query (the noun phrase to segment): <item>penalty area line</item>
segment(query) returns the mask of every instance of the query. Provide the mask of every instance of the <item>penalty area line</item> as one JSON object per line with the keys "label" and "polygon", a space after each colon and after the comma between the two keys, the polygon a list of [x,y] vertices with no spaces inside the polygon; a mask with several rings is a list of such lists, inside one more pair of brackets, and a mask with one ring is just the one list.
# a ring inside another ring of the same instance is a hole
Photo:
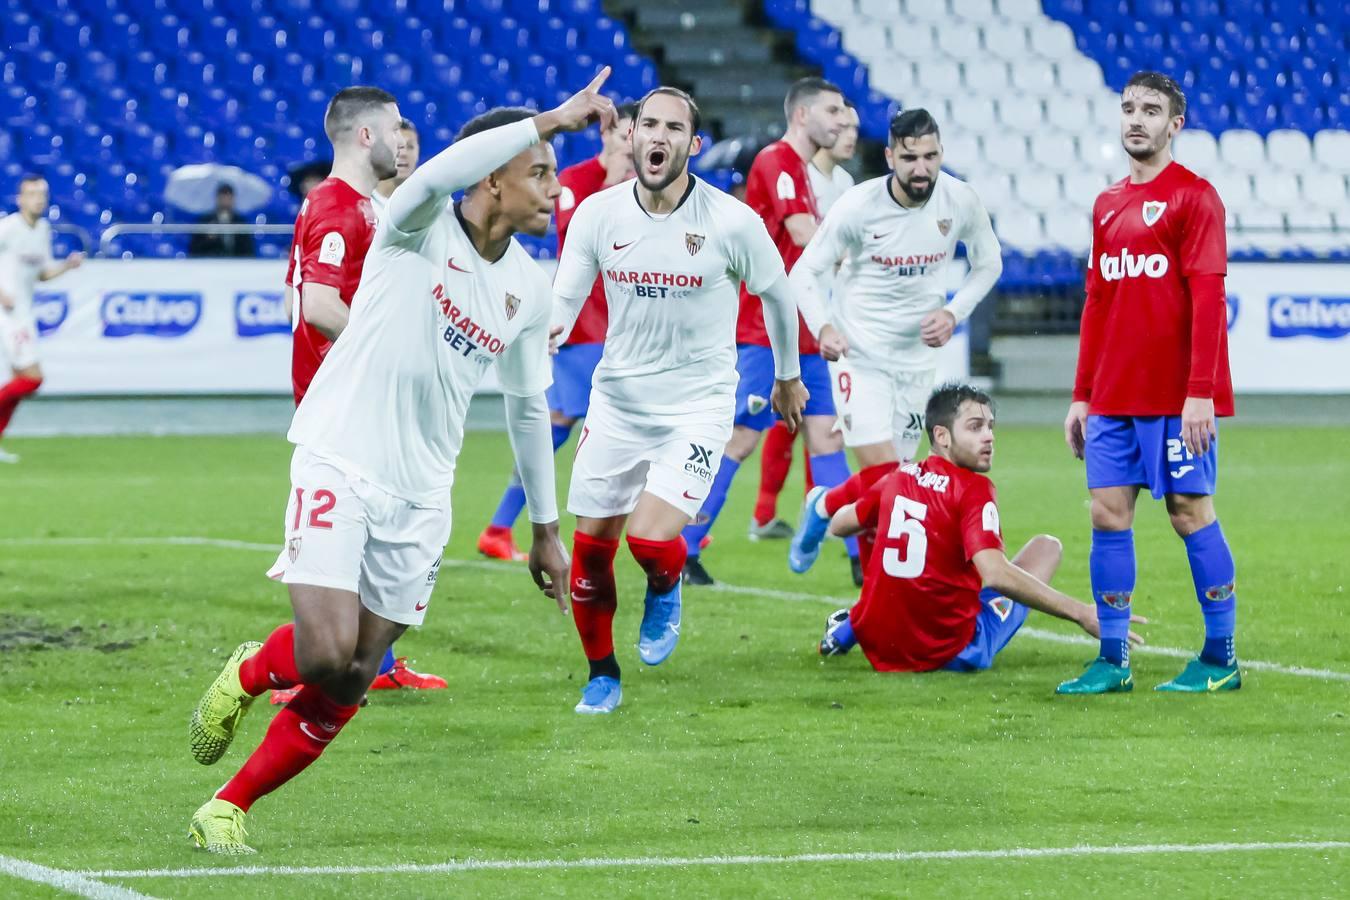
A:
{"label": "penalty area line", "polygon": [[95,900],[151,900],[147,895],[119,886],[105,884],[84,873],[56,869],[8,856],[0,855],[0,875],[50,887],[60,891]]}
{"label": "penalty area line", "polygon": [[1282,851],[1350,850],[1350,841],[1290,841],[1278,842],[1124,845],[1008,848],[988,850],[950,850],[673,857],[656,856],[616,858],[469,860],[427,864],[396,864],[369,866],[246,866],[234,867],[87,871],[82,874],[88,877],[125,879],[289,875],[321,875],[442,874],[477,871],[611,869],[786,865],[808,863],[909,862],[967,860],[1037,859],[1098,856],[1134,856],[1184,854],[1228,854]]}
{"label": "penalty area line", "polygon": [[[199,546],[279,554],[281,545],[199,536],[165,536],[161,537],[86,537],[0,538],[0,546],[70,546],[119,545]],[[702,590],[792,602],[808,602],[850,607],[857,598],[770,589],[718,582]],[[1240,662],[1245,669],[1327,681],[1350,682],[1350,672],[1285,664],[1244,658]],[[1087,646],[1097,646],[1097,641],[1084,635],[1075,635],[1024,626],[1019,632],[1026,637],[1050,643]],[[445,559],[445,566],[504,572],[521,572],[521,564],[492,560]],[[1145,644],[1131,649],[1132,654],[1188,659],[1196,654],[1190,650]]]}

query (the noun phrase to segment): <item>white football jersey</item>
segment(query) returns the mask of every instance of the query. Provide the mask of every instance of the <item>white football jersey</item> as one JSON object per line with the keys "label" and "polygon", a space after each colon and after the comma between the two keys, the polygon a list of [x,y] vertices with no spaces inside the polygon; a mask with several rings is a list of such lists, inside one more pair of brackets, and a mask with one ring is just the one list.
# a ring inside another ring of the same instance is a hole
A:
{"label": "white football jersey", "polygon": [[378,189],[373,190],[369,198],[372,210],[375,216],[377,223],[384,220],[387,216],[387,212],[389,204],[389,197],[384,196]]}
{"label": "white football jersey", "polygon": [[415,503],[447,504],[469,404],[476,388],[494,363],[502,391],[525,398],[545,391],[551,382],[548,332],[551,298],[547,275],[514,239],[502,257],[493,263],[479,257],[461,222],[457,206],[448,206],[426,230],[406,234],[393,227],[386,217],[377,228],[351,308],[350,322],[333,344],[296,413],[287,438],[392,494]]}
{"label": "white football jersey", "polygon": [[746,205],[691,175],[689,191],[672,213],[656,216],[647,213],[638,201],[636,181],[616,185],[587,197],[577,208],[569,227],[554,284],[557,322],[569,326],[599,274],[605,287],[609,318],[602,358],[593,375],[592,389],[621,410],[654,414],[733,411],[737,379],[735,334],[741,281],[756,295],[770,287],[784,272],[782,261],[759,216]]}
{"label": "white football jersey", "polygon": [[853,176],[840,165],[836,165],[830,175],[826,175],[812,163],[807,168],[811,186],[816,199],[817,207],[822,217],[826,215],[836,200],[855,184]]}
{"label": "white football jersey", "polygon": [[39,218],[31,227],[20,212],[15,212],[0,220],[0,289],[15,302],[15,313],[23,315],[31,313],[34,290],[43,271],[56,265],[51,251],[52,241],[51,225],[47,219]]}
{"label": "white football jersey", "polygon": [[928,202],[914,210],[900,205],[888,192],[889,175],[868,180],[850,189],[835,203],[793,269],[791,279],[800,292],[819,298],[824,294],[819,280],[833,272],[836,261],[842,261],[839,280],[834,284],[833,311],[829,318],[849,340],[850,354],[890,368],[917,370],[935,368],[937,349],[926,346],[918,335],[921,319],[947,303],[943,274],[959,240],[965,244],[972,272],[949,308],[960,322],[994,284],[1001,269],[1001,251],[985,208],[971,186],[941,171]]}

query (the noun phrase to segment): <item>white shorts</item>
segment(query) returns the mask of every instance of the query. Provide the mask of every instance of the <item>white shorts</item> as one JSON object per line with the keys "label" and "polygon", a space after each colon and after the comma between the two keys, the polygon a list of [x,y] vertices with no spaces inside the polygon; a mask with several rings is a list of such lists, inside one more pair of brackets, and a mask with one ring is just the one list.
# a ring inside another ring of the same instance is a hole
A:
{"label": "white shorts", "polygon": [[620,411],[594,393],[575,453],[567,507],[573,515],[600,518],[631,514],[644,490],[685,512],[691,519],[697,514],[709,492],[732,432],[732,409],[719,413],[692,413],[673,416],[656,416]]}
{"label": "white shorts", "polygon": [[38,334],[35,317],[28,313],[0,309],[0,350],[11,369],[25,369],[38,364]]}
{"label": "white shorts", "polygon": [[415,504],[389,494],[301,446],[296,446],[291,463],[292,486],[286,510],[284,548],[267,576],[283,582],[346,590],[358,594],[363,606],[380,617],[405,625],[421,625],[438,575],[442,554],[451,532],[450,508]]}
{"label": "white shorts", "polygon": [[830,364],[831,386],[845,445],[853,447],[892,442],[901,460],[913,459],[924,434],[924,412],[936,380],[936,369],[914,371],[900,370],[888,371],[869,363],[846,357]]}

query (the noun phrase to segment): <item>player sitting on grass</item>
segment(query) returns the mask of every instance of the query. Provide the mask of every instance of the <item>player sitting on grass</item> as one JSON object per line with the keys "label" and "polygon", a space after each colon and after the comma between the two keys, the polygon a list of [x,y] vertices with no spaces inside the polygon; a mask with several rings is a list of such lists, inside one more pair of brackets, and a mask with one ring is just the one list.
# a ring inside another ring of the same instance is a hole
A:
{"label": "player sitting on grass", "polygon": [[[989,396],[965,384],[946,384],[933,391],[926,406],[925,421],[932,452],[921,461],[904,464],[879,481],[857,502],[843,507],[831,518],[830,532],[842,537],[875,527],[876,539],[858,604],[830,616],[819,650],[825,656],[844,654],[857,643],[877,671],[985,670],[996,656],[1025,621],[1029,607],[1076,623],[1094,638],[1099,635],[1096,609],[1048,586],[1061,560],[1061,545],[1056,538],[1042,534],[1030,540],[1010,563],[1005,555],[993,484],[983,474],[991,468],[994,445],[994,409]],[[1131,632],[1128,639],[1142,644],[1142,638]]]}

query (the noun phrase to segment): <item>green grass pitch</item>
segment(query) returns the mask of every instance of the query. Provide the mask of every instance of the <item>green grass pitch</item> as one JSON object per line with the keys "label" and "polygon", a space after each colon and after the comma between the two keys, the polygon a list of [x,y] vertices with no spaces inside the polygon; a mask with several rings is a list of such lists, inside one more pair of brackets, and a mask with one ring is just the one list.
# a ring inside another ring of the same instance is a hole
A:
{"label": "green grass pitch", "polygon": [[[103,876],[98,884],[157,897],[695,896],[1345,896],[1350,893],[1350,850],[1343,846],[1193,851],[1147,845],[1350,842],[1350,564],[1346,554],[1350,429],[1235,426],[1225,429],[1218,507],[1239,564],[1239,656],[1320,674],[1249,668],[1240,693],[1200,698],[1152,694],[1184,661],[1164,655],[1136,654],[1134,695],[1057,699],[1052,689],[1093,655],[1093,647],[1051,640],[1074,629],[1036,614],[988,673],[876,676],[857,654],[823,663],[813,652],[826,615],[853,594],[840,546],[832,544],[807,578],[787,572],[784,545],[745,540],[758,465],[743,470],[704,560],[714,575],[746,592],[687,589],[684,637],[670,662],[647,670],[635,658],[641,591],[637,566],[622,552],[616,640],[625,674],[625,705],[608,719],[572,714],[586,672],[572,624],[533,588],[523,567],[464,564],[510,468],[504,434],[470,433],[455,488],[455,531],[426,625],[398,645],[417,668],[448,676],[450,691],[378,693],[316,766],[252,811],[248,865],[382,867],[467,861],[651,860],[648,864],[308,875],[274,872],[187,877],[166,870],[238,866],[191,849],[187,819],[260,740],[273,708],[256,705],[231,752],[211,771],[189,759],[185,725],[196,698],[238,641],[261,638],[290,614],[284,591],[262,576],[281,535],[290,448],[278,437],[12,440],[25,462],[0,474],[0,896],[57,896],[53,888],[5,875],[16,858],[65,871],[156,870],[151,877]],[[1054,428],[1002,427],[994,468],[1009,545],[1048,531],[1066,544],[1058,586],[1085,597],[1089,530],[1081,472]],[[1153,620],[1143,631],[1154,647],[1198,649],[1202,629],[1183,550],[1158,503],[1140,500],[1136,609]],[[674,858],[917,852],[913,858],[668,865]],[[1146,849],[1070,856],[1020,851],[1080,846]],[[239,547],[162,542],[176,536],[244,541]],[[1013,855],[922,856],[923,851],[1009,851]],[[793,480],[781,509],[791,519],[802,489]],[[560,495],[570,453],[560,455]]]}

